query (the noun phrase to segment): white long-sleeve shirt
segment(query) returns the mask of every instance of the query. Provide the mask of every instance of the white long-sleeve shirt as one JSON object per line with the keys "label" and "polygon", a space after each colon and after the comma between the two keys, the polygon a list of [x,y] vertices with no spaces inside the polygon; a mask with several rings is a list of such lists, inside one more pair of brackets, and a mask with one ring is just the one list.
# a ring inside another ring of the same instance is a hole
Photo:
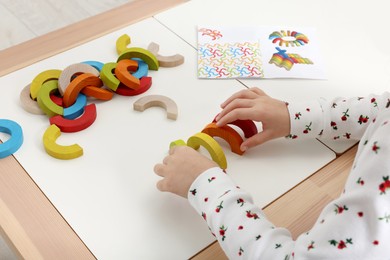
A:
{"label": "white long-sleeve shirt", "polygon": [[379,96],[373,95],[364,98],[336,99],[330,102],[323,100],[306,103],[288,105],[290,115],[291,131],[289,138],[295,139],[310,138],[355,139],[360,140],[358,151],[342,196],[326,205],[312,229],[293,240],[288,229],[275,227],[266,217],[261,209],[254,204],[250,195],[238,187],[227,174],[218,168],[209,169],[200,175],[191,186],[188,195],[189,202],[206,221],[211,231],[216,237],[229,259],[263,259],[267,260],[323,259],[379,260],[390,259],[390,115],[390,93],[385,93]]}

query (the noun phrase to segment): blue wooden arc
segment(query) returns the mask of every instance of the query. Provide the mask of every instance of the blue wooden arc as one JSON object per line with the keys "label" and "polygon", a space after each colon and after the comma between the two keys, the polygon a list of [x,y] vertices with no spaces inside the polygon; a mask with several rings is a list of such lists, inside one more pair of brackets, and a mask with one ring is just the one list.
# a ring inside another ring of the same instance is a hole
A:
{"label": "blue wooden arc", "polygon": [[2,132],[10,135],[10,138],[6,141],[5,142],[0,144],[0,159],[3,158],[7,157],[12,154],[16,152],[21,146],[23,142],[23,134],[21,126],[17,123],[11,120],[5,119],[0,119],[0,132]]}

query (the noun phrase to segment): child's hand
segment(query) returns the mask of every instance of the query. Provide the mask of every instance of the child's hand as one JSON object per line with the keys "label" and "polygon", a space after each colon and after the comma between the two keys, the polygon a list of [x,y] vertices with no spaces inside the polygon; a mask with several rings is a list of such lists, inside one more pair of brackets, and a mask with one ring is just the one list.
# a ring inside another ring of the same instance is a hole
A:
{"label": "child's hand", "polygon": [[156,164],[154,168],[155,173],[164,178],[157,182],[157,188],[161,191],[167,191],[186,198],[191,185],[196,178],[205,171],[210,168],[217,167],[216,163],[192,148],[187,146],[175,146],[170,149],[169,155],[165,157],[162,164]]}
{"label": "child's hand", "polygon": [[290,132],[290,122],[289,113],[285,102],[271,98],[258,88],[251,88],[251,89],[240,91],[234,94],[223,103],[221,104],[222,112],[217,117],[216,119],[218,127],[239,119],[244,120],[248,119],[262,123],[263,131],[244,141],[241,146],[241,150],[244,151],[248,148],[261,144],[272,139],[287,136]]}

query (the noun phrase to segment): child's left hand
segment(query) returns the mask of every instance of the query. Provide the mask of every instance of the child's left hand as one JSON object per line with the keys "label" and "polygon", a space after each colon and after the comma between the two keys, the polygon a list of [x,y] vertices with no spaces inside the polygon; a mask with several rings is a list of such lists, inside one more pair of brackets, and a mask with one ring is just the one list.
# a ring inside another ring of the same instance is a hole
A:
{"label": "child's left hand", "polygon": [[162,164],[156,164],[154,168],[155,173],[164,178],[157,182],[157,188],[161,191],[167,191],[186,198],[191,185],[197,177],[209,168],[218,167],[218,166],[215,162],[188,146],[175,146],[170,149],[169,155],[165,157]]}

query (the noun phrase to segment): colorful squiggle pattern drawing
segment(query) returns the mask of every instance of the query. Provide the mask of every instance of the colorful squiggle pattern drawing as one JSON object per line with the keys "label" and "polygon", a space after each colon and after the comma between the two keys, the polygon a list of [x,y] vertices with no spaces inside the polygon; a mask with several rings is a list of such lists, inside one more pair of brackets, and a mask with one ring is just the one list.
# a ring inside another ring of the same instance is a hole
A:
{"label": "colorful squiggle pattern drawing", "polygon": [[222,38],[223,36],[220,31],[216,30],[209,29],[205,28],[202,28],[197,31],[202,32],[202,36],[209,36],[213,39],[211,40],[216,40]]}
{"label": "colorful squiggle pattern drawing", "polygon": [[[303,45],[308,44],[309,40],[304,34],[294,31],[290,32],[292,31],[287,30],[287,32],[283,30],[279,31],[275,31],[269,35],[269,40],[272,40],[272,43],[276,43],[279,42],[279,46],[281,46],[285,45],[285,47],[289,47],[289,46],[293,47],[296,46],[298,47]],[[294,38],[294,40],[289,40],[289,38]]]}
{"label": "colorful squiggle pattern drawing", "polygon": [[288,72],[292,68],[294,64],[313,64],[313,63],[310,59],[306,58],[302,58],[299,54],[294,54],[286,53],[286,50],[283,50],[277,47],[276,48],[278,52],[273,54],[269,62],[271,64],[275,64],[276,66],[285,68]]}
{"label": "colorful squiggle pattern drawing", "polygon": [[198,78],[245,78],[252,77],[263,78],[264,76],[262,68],[260,49],[260,43],[255,43],[245,42],[243,43],[236,43],[232,44],[228,43],[222,44],[204,44],[198,46]]}

